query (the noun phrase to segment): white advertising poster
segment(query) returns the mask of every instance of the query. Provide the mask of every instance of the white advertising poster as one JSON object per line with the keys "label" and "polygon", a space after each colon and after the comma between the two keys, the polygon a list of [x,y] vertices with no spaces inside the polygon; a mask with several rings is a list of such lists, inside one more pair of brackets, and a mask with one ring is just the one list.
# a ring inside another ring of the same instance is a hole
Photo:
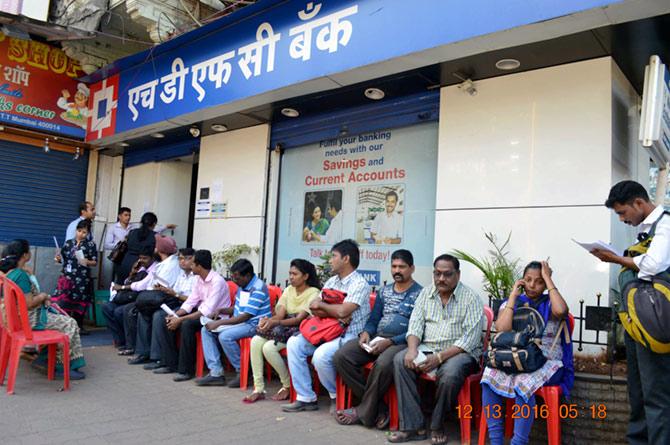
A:
{"label": "white advertising poster", "polygon": [[422,283],[429,283],[432,268],[437,151],[437,123],[426,124],[341,137],[287,150],[283,159],[280,199],[277,280],[284,281],[288,276],[289,262],[295,258],[308,259],[316,265],[322,263],[320,258],[337,241],[348,238],[357,240],[361,251],[361,262],[359,268],[371,284],[377,286],[391,280],[390,271],[390,258],[393,251],[401,248],[410,250],[414,255],[417,272],[415,277]]}

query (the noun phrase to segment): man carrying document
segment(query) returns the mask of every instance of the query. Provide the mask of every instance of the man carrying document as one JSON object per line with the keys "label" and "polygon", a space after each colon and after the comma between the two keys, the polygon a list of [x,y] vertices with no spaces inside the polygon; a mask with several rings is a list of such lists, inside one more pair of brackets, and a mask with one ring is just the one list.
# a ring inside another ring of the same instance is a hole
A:
{"label": "man carrying document", "polygon": [[[639,229],[638,242],[629,248],[623,256],[604,249],[595,248],[591,253],[604,262],[622,265],[622,269],[619,278],[624,327],[626,327],[625,340],[626,346],[629,402],[631,407],[627,437],[629,444],[669,444],[670,439],[670,385],[665,383],[670,372],[670,353],[651,350],[656,346],[653,342],[643,343],[635,340],[631,333],[635,334],[641,331],[629,330],[633,319],[644,320],[647,326],[643,326],[645,333],[657,338],[667,337],[667,329],[662,327],[669,322],[667,311],[668,303],[666,295],[655,295],[653,291],[644,295],[640,291],[650,288],[652,279],[660,286],[670,278],[670,214],[661,206],[654,206],[642,184],[629,180],[618,183],[612,187],[605,205],[616,213],[621,221]],[[660,328],[661,336],[654,336],[651,327]],[[655,318],[659,323],[648,323]],[[626,310],[634,307],[635,311]]]}
{"label": "man carrying document", "polygon": [[[200,316],[211,317],[221,309],[229,307],[231,302],[228,286],[224,278],[212,269],[212,258],[210,250],[197,250],[194,255],[192,271],[196,277],[193,287],[189,296],[178,310],[167,316],[158,333],[158,339],[162,356],[160,362],[162,366],[152,371],[157,374],[179,373],[172,379],[177,382],[189,380],[193,378],[195,374],[196,349],[197,345],[196,334],[201,329]],[[176,333],[181,332],[179,349],[176,345]]]}
{"label": "man carrying document", "polygon": [[[383,399],[388,389],[393,382],[393,356],[407,346],[405,336],[415,301],[423,287],[415,282],[411,274],[415,271],[412,252],[402,249],[394,252],[391,257],[391,267],[393,282],[381,288],[375,300],[371,315],[359,336],[343,345],[334,355],[333,361],[338,372],[346,384],[360,402],[359,406],[336,412],[335,418],[339,424],[350,425],[360,422],[367,426],[375,426],[380,429],[385,429],[389,422],[388,408],[384,403]],[[366,379],[364,368],[370,362],[375,362],[370,374]]]}

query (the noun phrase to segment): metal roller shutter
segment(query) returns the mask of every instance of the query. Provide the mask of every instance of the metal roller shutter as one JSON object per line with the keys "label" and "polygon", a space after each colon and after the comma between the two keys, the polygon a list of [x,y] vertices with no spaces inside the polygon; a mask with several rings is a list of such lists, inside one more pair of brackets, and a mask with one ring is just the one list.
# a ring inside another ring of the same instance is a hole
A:
{"label": "metal roller shutter", "polygon": [[78,204],[85,199],[88,160],[88,152],[77,160],[73,160],[73,155],[53,150],[46,154],[41,148],[0,140],[0,242],[5,242],[17,238],[27,239],[33,246],[53,246],[53,235],[62,243],[67,226],[78,214]]}

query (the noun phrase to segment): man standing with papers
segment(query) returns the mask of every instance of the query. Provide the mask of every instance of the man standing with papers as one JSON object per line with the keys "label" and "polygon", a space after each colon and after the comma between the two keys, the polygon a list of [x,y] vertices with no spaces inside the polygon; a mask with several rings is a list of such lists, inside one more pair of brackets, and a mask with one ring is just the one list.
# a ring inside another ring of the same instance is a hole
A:
{"label": "man standing with papers", "polygon": [[[228,286],[224,278],[212,269],[212,258],[210,250],[197,250],[194,255],[192,271],[196,277],[193,287],[189,296],[176,312],[176,316],[168,315],[158,332],[158,339],[162,357],[160,361],[162,366],[152,371],[157,374],[179,373],[172,379],[177,382],[193,379],[195,372],[196,346],[196,334],[202,327],[200,321],[201,316],[209,317],[221,309],[230,307],[231,303]],[[177,331],[181,333],[179,347],[175,344]]]}
{"label": "man standing with papers", "polygon": [[[670,216],[662,206],[654,206],[643,186],[635,181],[626,180],[613,185],[605,205],[614,211],[624,223],[639,228],[638,242],[627,250],[629,256],[622,256],[603,249],[595,249],[590,252],[602,261],[621,265],[620,287],[626,286],[624,272],[629,271],[636,272],[639,280],[650,281],[658,275],[664,273],[666,282],[670,268]],[[670,386],[666,383],[670,370],[670,354],[657,353],[641,343],[636,342],[627,331],[625,337],[627,364],[629,401],[631,408],[627,437],[629,444],[670,444]],[[635,303],[653,305],[654,301],[643,299]],[[652,310],[654,306],[648,306],[637,309]],[[661,313],[661,316],[667,319],[667,314]]]}
{"label": "man standing with papers", "polygon": [[[391,257],[391,269],[394,282],[381,288],[375,300],[371,315],[363,330],[356,339],[349,341],[334,354],[333,361],[339,374],[361,404],[356,407],[336,412],[335,417],[338,423],[345,425],[360,423],[366,426],[375,426],[380,429],[385,429],[389,422],[388,408],[382,400],[393,381],[393,356],[407,346],[405,337],[410,316],[422,287],[412,279],[412,275],[415,269],[412,255],[410,251],[402,249],[394,252]],[[370,362],[374,362],[374,367],[366,379],[364,366]]]}
{"label": "man standing with papers", "polygon": [[[425,424],[421,404],[421,397],[417,388],[417,378],[420,374],[436,371],[437,384],[434,407],[430,424],[432,443],[447,444],[447,436],[444,427],[445,416],[455,408],[458,394],[467,376],[476,372],[481,352],[483,305],[479,296],[470,288],[460,282],[459,260],[445,253],[435,258],[433,275],[434,283],[422,290],[415,303],[406,336],[408,347],[394,355],[394,379],[398,398],[400,429],[388,438],[393,443],[424,439],[426,435],[423,429]],[[426,356],[425,360],[416,359],[421,353]]]}

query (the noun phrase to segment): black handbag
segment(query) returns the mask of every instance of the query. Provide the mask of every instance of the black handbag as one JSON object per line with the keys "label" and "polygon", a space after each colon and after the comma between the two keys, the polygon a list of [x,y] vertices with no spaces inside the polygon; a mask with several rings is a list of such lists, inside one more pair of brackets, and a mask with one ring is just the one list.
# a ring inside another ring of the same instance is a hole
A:
{"label": "black handbag", "polygon": [[134,302],[137,298],[138,292],[130,290],[124,290],[118,291],[112,302],[118,305],[123,305]]}
{"label": "black handbag", "polygon": [[114,247],[108,256],[109,260],[116,264],[121,264],[128,250],[128,244],[125,239],[118,242]]}
{"label": "black handbag", "polygon": [[[275,344],[280,343],[286,343],[290,337],[294,335],[299,332],[299,325],[291,326],[285,326],[279,325],[268,331],[261,331],[258,327],[256,333],[256,334],[262,337],[275,342]],[[298,314],[290,314],[286,318],[293,318]]]}
{"label": "black handbag", "polygon": [[540,347],[543,333],[546,325],[540,313],[532,307],[526,306],[516,308],[514,316],[513,326],[517,327],[521,321],[525,326],[523,330],[500,332],[496,334],[491,338],[485,359],[488,367],[500,370],[508,374],[529,373],[540,369],[547,361]]}

